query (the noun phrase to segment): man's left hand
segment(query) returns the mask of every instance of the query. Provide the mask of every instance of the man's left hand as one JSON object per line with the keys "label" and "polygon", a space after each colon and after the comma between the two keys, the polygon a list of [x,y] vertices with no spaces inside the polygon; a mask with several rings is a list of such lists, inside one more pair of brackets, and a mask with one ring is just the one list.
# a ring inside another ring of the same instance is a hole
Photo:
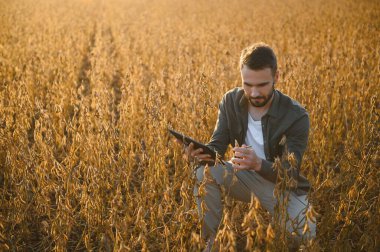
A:
{"label": "man's left hand", "polygon": [[261,168],[262,159],[258,157],[252,147],[247,146],[244,144],[240,147],[234,147],[233,149],[234,153],[234,157],[231,159],[233,168],[237,170],[250,170],[259,171]]}

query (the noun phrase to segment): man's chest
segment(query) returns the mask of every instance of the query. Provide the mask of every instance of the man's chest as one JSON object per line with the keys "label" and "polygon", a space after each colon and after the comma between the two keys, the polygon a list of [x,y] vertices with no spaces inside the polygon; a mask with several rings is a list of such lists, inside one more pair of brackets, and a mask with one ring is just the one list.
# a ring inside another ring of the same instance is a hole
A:
{"label": "man's chest", "polygon": [[261,120],[257,121],[247,116],[247,120],[240,120],[240,123],[244,123],[236,128],[239,129],[234,131],[232,138],[238,140],[239,144],[245,143],[249,145],[253,143],[261,149],[262,148],[264,154],[266,159],[273,161],[275,157],[282,155],[283,149],[283,145],[279,144],[283,136],[286,135],[287,128],[284,122],[282,122],[268,116],[264,116]]}

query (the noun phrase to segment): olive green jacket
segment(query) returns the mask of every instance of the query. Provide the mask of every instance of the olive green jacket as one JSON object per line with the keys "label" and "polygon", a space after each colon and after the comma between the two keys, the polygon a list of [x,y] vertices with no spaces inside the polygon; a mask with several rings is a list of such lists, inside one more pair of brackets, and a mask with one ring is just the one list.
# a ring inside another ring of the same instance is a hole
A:
{"label": "olive green jacket", "polygon": [[[276,157],[281,157],[286,147],[289,153],[294,153],[297,162],[296,169],[289,169],[290,166],[288,161],[283,161],[282,165],[287,171],[289,176],[293,177],[297,182],[295,186],[288,186],[300,195],[305,194],[310,190],[310,184],[307,179],[299,174],[302,157],[307,146],[309,129],[309,117],[307,112],[299,103],[275,89],[273,101],[268,111],[261,119],[264,142],[264,149],[266,160],[262,161],[261,170],[257,172],[263,177],[271,182],[276,183],[277,177],[277,169],[272,168]],[[227,92],[219,105],[218,117],[214,131],[210,141],[207,145],[217,151],[219,155],[224,156],[229,144],[234,145],[236,139],[240,146],[244,143],[248,126],[248,101],[242,88],[236,88]],[[286,141],[285,145],[279,143],[285,135]]]}

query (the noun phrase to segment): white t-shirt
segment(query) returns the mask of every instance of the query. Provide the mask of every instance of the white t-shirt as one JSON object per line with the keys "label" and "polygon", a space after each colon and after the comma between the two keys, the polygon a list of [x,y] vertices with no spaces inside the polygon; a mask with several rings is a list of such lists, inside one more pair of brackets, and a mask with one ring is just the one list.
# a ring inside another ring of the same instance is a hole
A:
{"label": "white t-shirt", "polygon": [[257,121],[253,120],[253,119],[249,113],[248,114],[248,125],[247,132],[245,140],[245,144],[251,146],[254,150],[259,158],[266,159],[264,149],[264,144],[262,131],[262,127],[261,120]]}

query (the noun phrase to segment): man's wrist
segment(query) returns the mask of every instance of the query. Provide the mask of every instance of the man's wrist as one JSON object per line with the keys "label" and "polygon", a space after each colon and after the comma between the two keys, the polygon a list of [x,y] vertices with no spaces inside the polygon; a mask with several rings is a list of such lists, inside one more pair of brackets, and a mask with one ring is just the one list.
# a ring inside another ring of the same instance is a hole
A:
{"label": "man's wrist", "polygon": [[261,169],[262,163],[262,159],[260,158],[258,158],[254,165],[253,170],[256,171],[260,171]]}

